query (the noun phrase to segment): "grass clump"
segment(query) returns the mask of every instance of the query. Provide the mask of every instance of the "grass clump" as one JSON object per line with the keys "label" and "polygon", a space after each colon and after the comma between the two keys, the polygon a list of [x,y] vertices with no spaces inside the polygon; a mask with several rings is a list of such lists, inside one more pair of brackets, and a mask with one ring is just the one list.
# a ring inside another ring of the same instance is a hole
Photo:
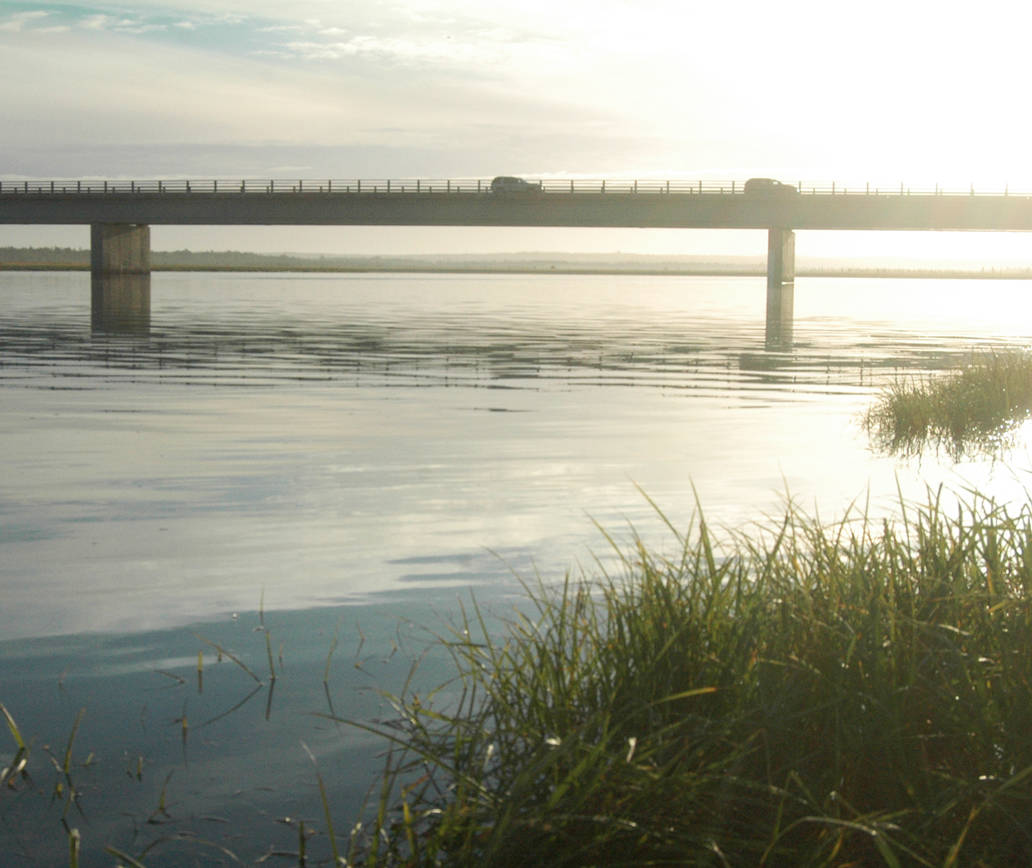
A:
{"label": "grass clump", "polygon": [[900,379],[888,387],[874,407],[865,415],[864,424],[879,447],[890,453],[917,454],[927,445],[942,446],[954,460],[970,453],[991,452],[998,448],[1002,436],[1027,416],[1032,408],[1032,353],[1021,349],[980,355],[960,370],[944,376],[921,379]]}
{"label": "grass clump", "polygon": [[370,828],[355,827],[348,862],[354,865],[584,866],[589,865],[1032,865],[1032,511],[1027,507],[1014,514],[979,498],[952,514],[935,495],[891,524],[855,514],[829,526],[789,508],[781,521],[754,532],[715,536],[700,518],[679,539],[676,557],[660,556],[635,539],[616,574],[532,591],[533,615],[515,614],[499,634],[475,605],[446,641],[454,657],[457,679],[431,696],[396,696],[397,720],[370,727],[392,742],[378,813]]}

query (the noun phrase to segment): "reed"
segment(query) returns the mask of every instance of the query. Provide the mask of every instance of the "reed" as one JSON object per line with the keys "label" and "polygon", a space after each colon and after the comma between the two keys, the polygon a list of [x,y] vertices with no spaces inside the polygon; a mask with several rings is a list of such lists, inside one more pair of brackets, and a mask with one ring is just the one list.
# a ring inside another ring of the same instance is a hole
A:
{"label": "reed", "polygon": [[69,850],[69,864],[70,868],[79,868],[81,847],[81,836],[78,828],[73,828],[68,832]]}
{"label": "reed", "polygon": [[1010,350],[979,355],[961,369],[948,375],[914,379],[899,379],[885,390],[878,401],[864,416],[864,425],[879,447],[890,453],[917,454],[929,445],[942,447],[954,458],[996,450],[1007,433],[1032,410],[1032,353],[1022,350]]}
{"label": "reed", "polygon": [[[340,865],[341,861],[327,793],[323,777],[319,771],[316,757],[303,741],[302,746],[312,763],[314,767],[320,793],[321,801],[327,826],[327,834],[334,866]],[[303,864],[304,857],[304,847],[299,852],[299,858]],[[301,841],[304,842],[304,831],[302,822],[301,835]]]}
{"label": "reed", "polygon": [[0,714],[5,720],[17,748],[16,752],[8,765],[0,769],[0,786],[14,787],[16,780],[20,777],[26,777],[29,754],[29,747],[13,717],[4,705],[0,702]]}
{"label": "reed", "polygon": [[933,492],[921,506],[905,504],[897,521],[878,521],[858,510],[829,525],[789,507],[780,520],[746,532],[714,534],[699,513],[668,556],[649,550],[638,538],[619,550],[621,567],[607,574],[530,587],[531,614],[514,613],[500,633],[473,601],[452,633],[441,637],[454,659],[456,680],[429,694],[392,696],[399,717],[384,724],[353,724],[377,732],[391,744],[378,812],[354,834],[348,865],[415,865],[997,865],[1032,864],[1032,553],[1032,507],[1008,510],[974,494],[954,512]]}

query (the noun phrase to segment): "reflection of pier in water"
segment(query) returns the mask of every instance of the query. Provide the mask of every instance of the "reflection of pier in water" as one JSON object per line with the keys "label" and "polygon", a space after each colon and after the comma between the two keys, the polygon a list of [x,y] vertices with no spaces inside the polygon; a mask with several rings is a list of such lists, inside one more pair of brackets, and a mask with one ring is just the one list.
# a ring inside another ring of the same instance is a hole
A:
{"label": "reflection of pier in water", "polygon": [[151,321],[151,274],[110,274],[106,275],[94,275],[91,280],[91,328],[94,333],[145,335],[149,333]]}
{"label": "reflection of pier in water", "polygon": [[456,388],[526,390],[579,387],[658,389],[671,393],[726,395],[729,389],[756,396],[773,385],[791,384],[793,392],[850,390],[887,382],[907,370],[939,370],[955,366],[964,356],[915,341],[901,352],[897,341],[881,342],[876,334],[819,350],[805,339],[783,352],[762,349],[762,324],[726,323],[716,317],[700,319],[697,333],[686,332],[686,322],[631,325],[623,320],[604,324],[538,322],[489,317],[472,321],[444,313],[383,321],[372,310],[317,324],[290,320],[252,309],[227,319],[196,318],[192,310],[165,310],[156,321],[149,316],[150,283],[145,279],[93,282],[92,332],[85,335],[77,321],[50,320],[13,325],[5,332],[5,352],[34,361],[30,368],[42,374],[48,369],[85,361],[136,381],[154,378],[186,384],[216,383],[243,388],[288,383],[340,383],[352,388]]}
{"label": "reflection of pier in water", "polygon": [[[128,273],[124,274],[94,274],[91,278],[91,326],[94,333],[145,335],[151,331],[151,275],[147,273]],[[765,345],[768,350],[790,350],[793,342],[793,321],[792,314],[794,286],[791,282],[768,287],[768,307],[765,324]],[[772,307],[771,296],[776,299]]]}

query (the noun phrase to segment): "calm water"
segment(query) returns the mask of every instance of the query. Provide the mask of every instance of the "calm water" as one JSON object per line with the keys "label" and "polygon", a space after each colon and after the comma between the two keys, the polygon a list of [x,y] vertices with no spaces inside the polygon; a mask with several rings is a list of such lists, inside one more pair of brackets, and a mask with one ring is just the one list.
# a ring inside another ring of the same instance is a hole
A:
{"label": "calm water", "polygon": [[[558,578],[606,549],[594,521],[621,536],[630,526],[659,547],[670,543],[640,486],[676,524],[686,525],[698,498],[711,523],[739,527],[779,510],[786,497],[831,519],[856,498],[891,513],[901,491],[920,498],[926,485],[977,486],[1002,498],[1022,499],[1030,461],[1023,439],[1002,461],[955,464],[938,455],[905,461],[874,453],[858,421],[881,387],[902,372],[937,371],[984,347],[1032,342],[1032,285],[1015,281],[808,279],[797,283],[794,343],[786,350],[765,349],[763,278],[380,275],[372,276],[154,275],[150,327],[143,334],[111,334],[91,329],[88,275],[0,274],[0,440],[4,467],[0,495],[0,699],[33,743],[28,779],[0,794],[0,849],[17,864],[51,864],[66,848],[62,820],[82,833],[86,864],[106,864],[105,843],[144,857],[148,865],[181,863],[183,846],[213,861],[229,857],[197,840],[213,841],[251,862],[273,849],[297,851],[297,817],[319,830],[309,852],[328,854],[311,750],[329,787],[339,832],[345,833],[380,765],[377,742],[318,714],[364,719],[391,715],[376,687],[397,688],[433,630],[454,617],[469,592],[499,613],[524,598],[516,575]],[[74,801],[43,746],[62,763],[78,712],[86,709],[73,743]],[[438,653],[430,652],[419,677],[428,686],[446,675]],[[10,760],[15,743],[0,724],[0,759]],[[218,663],[214,644],[232,652],[262,683],[226,656]],[[269,652],[280,677],[268,688]],[[197,682],[198,651],[205,660],[203,684]]]}

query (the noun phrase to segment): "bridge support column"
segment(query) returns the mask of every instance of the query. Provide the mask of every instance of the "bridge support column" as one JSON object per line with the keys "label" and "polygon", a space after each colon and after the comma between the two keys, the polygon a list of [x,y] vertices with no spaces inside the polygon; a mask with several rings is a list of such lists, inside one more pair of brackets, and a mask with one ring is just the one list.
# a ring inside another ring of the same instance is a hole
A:
{"label": "bridge support column", "polygon": [[134,274],[150,274],[150,226],[145,224],[119,224],[97,223],[91,225],[91,271],[94,276]]}
{"label": "bridge support column", "polygon": [[794,230],[771,227],[768,236],[767,285],[766,306],[766,342],[768,347],[775,348],[785,347],[791,344],[793,327],[795,242]]}

